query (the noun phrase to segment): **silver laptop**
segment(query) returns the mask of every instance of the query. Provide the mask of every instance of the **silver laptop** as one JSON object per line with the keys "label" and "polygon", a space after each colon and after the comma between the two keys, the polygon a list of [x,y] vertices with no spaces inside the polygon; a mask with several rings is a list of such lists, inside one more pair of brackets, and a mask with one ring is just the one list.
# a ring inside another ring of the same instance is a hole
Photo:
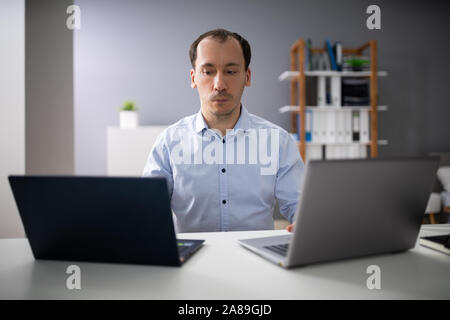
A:
{"label": "silver laptop", "polygon": [[440,158],[423,158],[391,159],[311,161],[307,164],[302,185],[302,192],[294,219],[296,223],[293,233],[289,235],[240,240],[242,246],[283,267],[287,268],[322,262],[375,254],[400,252],[414,248],[428,199],[434,183]]}

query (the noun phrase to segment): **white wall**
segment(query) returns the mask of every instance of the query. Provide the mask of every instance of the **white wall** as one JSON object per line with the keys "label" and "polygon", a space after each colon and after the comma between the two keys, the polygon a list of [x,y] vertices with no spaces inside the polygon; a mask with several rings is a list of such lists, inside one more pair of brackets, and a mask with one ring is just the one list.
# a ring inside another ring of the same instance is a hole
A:
{"label": "white wall", "polygon": [[24,51],[25,41],[24,24],[25,11],[24,0],[0,0],[0,42],[1,46],[0,55],[0,169],[0,238],[23,237],[24,232],[7,178],[8,174],[25,174],[25,91],[24,66],[25,62]]}

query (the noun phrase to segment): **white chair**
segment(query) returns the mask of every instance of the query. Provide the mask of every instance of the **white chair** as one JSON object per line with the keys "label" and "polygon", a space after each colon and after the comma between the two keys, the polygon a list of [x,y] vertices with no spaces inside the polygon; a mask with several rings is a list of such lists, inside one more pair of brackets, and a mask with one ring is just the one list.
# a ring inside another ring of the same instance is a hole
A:
{"label": "white chair", "polygon": [[429,198],[422,223],[427,223],[427,219],[431,223],[448,223],[450,211],[450,152],[435,152],[428,155],[433,156],[437,156],[440,158],[439,169],[437,170],[436,179],[432,193]]}
{"label": "white chair", "polygon": [[447,222],[448,218],[449,217],[445,214],[450,214],[450,166],[442,166],[438,169],[437,174],[438,180],[439,180],[443,188],[443,190],[440,195],[441,200],[443,208],[442,212],[445,216],[445,222]]}
{"label": "white chair", "polygon": [[[439,219],[441,210],[441,195],[438,193],[431,193],[426,207],[424,220],[426,220],[425,217],[427,216],[429,217],[429,221],[432,225],[433,224],[439,223]],[[427,221],[423,221],[424,224]]]}

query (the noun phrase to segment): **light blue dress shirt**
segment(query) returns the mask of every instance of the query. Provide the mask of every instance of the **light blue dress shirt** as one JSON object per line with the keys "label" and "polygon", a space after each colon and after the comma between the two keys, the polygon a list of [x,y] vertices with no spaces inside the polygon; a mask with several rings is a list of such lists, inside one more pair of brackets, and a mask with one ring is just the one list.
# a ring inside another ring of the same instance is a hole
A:
{"label": "light blue dress shirt", "polygon": [[162,176],[167,179],[172,211],[177,232],[206,232],[274,229],[273,210],[277,198],[281,214],[292,223],[301,191],[301,184],[304,168],[295,140],[287,131],[268,121],[249,113],[245,107],[241,105],[240,117],[232,130],[228,130],[223,138],[218,130],[209,129],[200,111],[193,115],[183,118],[163,131],[158,137],[150,153],[143,173],[143,177]]}

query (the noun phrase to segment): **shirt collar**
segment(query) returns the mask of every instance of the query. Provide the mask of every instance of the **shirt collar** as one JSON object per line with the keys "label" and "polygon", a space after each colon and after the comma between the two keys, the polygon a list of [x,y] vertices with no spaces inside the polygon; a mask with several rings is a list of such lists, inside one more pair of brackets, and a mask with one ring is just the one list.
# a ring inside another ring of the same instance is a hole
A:
{"label": "shirt collar", "polygon": [[[247,109],[241,103],[241,110],[239,118],[234,127],[231,132],[245,131],[245,130],[249,129],[249,114]],[[201,132],[205,129],[209,128],[204,119],[201,112],[201,107],[199,111],[196,115],[195,122],[195,129],[196,133],[200,133]]]}

